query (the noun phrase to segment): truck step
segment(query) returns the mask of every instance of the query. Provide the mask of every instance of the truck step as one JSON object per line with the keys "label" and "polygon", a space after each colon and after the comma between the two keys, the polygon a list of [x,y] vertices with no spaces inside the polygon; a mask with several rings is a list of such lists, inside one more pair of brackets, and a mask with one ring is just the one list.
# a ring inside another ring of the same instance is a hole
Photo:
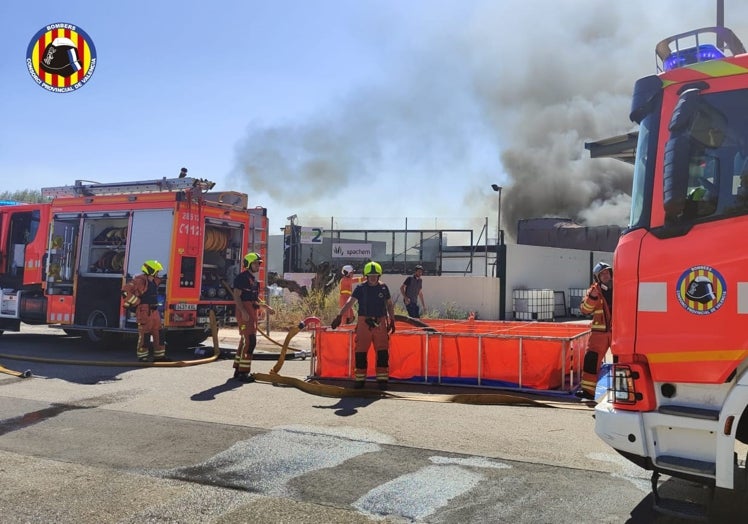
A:
{"label": "truck step", "polygon": [[669,455],[662,455],[655,458],[655,466],[665,469],[672,469],[704,476],[714,476],[716,473],[716,463],[694,459],[687,458]]}
{"label": "truck step", "polygon": [[664,414],[671,415],[715,421],[719,420],[720,411],[716,409],[698,408],[689,406],[669,405],[663,405],[658,408],[658,412]]}

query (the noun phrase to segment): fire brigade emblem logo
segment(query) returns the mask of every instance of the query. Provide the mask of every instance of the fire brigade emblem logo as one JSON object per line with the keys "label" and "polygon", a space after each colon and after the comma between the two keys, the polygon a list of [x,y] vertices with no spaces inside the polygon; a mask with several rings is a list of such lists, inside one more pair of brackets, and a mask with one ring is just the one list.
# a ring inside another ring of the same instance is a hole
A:
{"label": "fire brigade emblem logo", "polygon": [[44,27],[36,33],[29,43],[26,56],[27,68],[31,76],[39,86],[51,92],[62,93],[74,91],[86,84],[91,77],[96,67],[96,52],[94,44],[88,35],[80,28],[74,25],[66,23],[54,23]]}
{"label": "fire brigade emblem logo", "polygon": [[723,305],[727,292],[724,278],[712,267],[700,265],[686,270],[680,277],[677,284],[676,291],[679,302],[689,312],[700,315],[712,314]]}

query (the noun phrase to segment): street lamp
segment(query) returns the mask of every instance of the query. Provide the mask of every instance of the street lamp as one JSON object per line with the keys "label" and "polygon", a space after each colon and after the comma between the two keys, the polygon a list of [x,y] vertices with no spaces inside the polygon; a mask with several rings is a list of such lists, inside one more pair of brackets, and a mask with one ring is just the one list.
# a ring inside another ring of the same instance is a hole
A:
{"label": "street lamp", "polygon": [[500,243],[501,235],[501,197],[502,187],[496,184],[492,184],[491,187],[494,191],[498,193],[497,229],[497,239],[496,243],[497,247]]}

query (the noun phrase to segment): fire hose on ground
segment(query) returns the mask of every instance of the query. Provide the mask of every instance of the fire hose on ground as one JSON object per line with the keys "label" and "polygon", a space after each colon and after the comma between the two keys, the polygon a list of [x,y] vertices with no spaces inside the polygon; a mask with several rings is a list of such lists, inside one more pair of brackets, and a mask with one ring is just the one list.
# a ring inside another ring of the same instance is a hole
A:
{"label": "fire hose on ground", "polygon": [[0,373],[6,374],[20,378],[28,378],[32,376],[32,372],[28,369],[22,372],[6,368],[0,364]]}
{"label": "fire hose on ground", "polygon": [[[279,385],[291,386],[309,394],[326,397],[339,398],[359,397],[449,403],[492,405],[507,405],[589,410],[591,403],[567,402],[535,399],[527,395],[512,393],[417,394],[395,393],[390,391],[355,389],[284,376],[279,373],[285,361],[288,351],[303,351],[290,348],[290,341],[303,329],[322,326],[317,317],[309,317],[288,331],[276,363],[268,373],[252,373],[256,381]],[[94,361],[44,358],[19,355],[0,354],[0,358],[52,364],[118,367],[162,367],[166,368],[196,366],[216,361],[222,355],[218,342],[218,333],[215,313],[210,311],[210,323],[214,353],[212,356],[200,359],[164,362],[112,361]],[[430,331],[436,330],[421,321],[397,314],[396,319]],[[0,372],[21,378],[27,378],[32,376],[30,369],[20,372],[0,366]]]}
{"label": "fire hose on ground", "polygon": [[[216,361],[220,357],[221,353],[218,341],[218,334],[216,318],[214,312],[210,310],[210,327],[212,335],[213,348],[214,352],[211,356],[199,359],[190,360],[146,362],[134,361],[101,361],[62,359],[39,357],[35,357],[23,355],[0,354],[0,358],[6,359],[49,364],[118,367],[133,367],[131,368],[148,367],[173,368],[194,366],[205,364]],[[23,372],[14,371],[0,366],[0,372],[15,376],[22,378],[27,378],[32,375],[31,371],[27,370]]]}

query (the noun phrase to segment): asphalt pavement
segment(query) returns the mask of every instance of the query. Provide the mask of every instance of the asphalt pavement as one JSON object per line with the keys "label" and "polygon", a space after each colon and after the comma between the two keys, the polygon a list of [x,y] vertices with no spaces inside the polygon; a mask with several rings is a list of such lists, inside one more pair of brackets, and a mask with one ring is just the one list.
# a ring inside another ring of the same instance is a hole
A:
{"label": "asphalt pavement", "polygon": [[[518,523],[681,522],[652,514],[648,474],[619,456],[594,435],[593,410],[572,398],[558,400],[554,406],[463,404],[431,401],[457,389],[393,383],[390,391],[401,397],[357,396],[343,398],[310,395],[295,388],[266,382],[243,384],[233,381],[231,359],[181,367],[149,367],[74,365],[2,358],[1,354],[55,358],[133,360],[134,348],[91,348],[81,340],[47,328],[26,328],[20,333],[6,333],[0,337],[0,364],[13,369],[31,369],[34,375],[26,380],[0,374],[0,517],[4,523],[47,522],[71,523],[168,522],[188,523],[291,522],[357,523],[361,522]],[[272,342],[260,336],[253,372],[266,373],[275,365],[285,332],[270,332]],[[727,522],[746,513],[746,498],[721,495],[715,522]],[[310,358],[286,360],[280,374],[304,380],[310,376]],[[698,499],[704,491],[681,481],[666,481],[663,490]],[[218,331],[219,346],[228,354],[239,344],[235,329]],[[291,342],[292,347],[309,350],[310,334],[302,331]],[[197,358],[185,352],[171,358]]]}

